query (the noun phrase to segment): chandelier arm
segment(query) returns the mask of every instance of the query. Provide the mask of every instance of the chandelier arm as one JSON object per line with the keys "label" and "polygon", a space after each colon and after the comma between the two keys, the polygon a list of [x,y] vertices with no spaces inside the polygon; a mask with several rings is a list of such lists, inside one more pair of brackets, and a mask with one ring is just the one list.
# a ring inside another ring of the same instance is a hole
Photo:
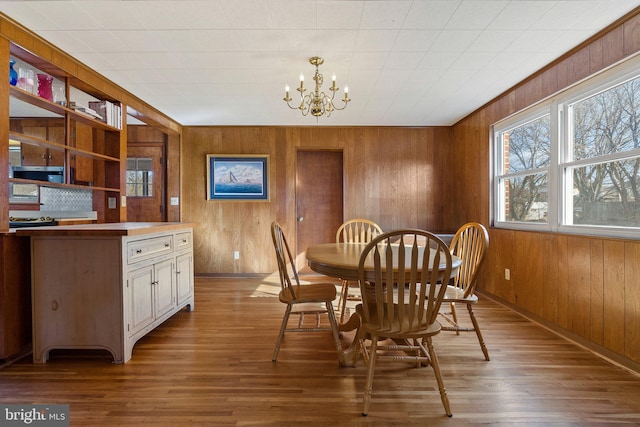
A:
{"label": "chandelier arm", "polygon": [[347,98],[346,102],[344,99],[342,100],[344,104],[343,103],[342,107],[338,107],[334,104],[332,103],[334,107],[334,109],[340,111],[345,109],[347,105],[350,100],[350,99]]}

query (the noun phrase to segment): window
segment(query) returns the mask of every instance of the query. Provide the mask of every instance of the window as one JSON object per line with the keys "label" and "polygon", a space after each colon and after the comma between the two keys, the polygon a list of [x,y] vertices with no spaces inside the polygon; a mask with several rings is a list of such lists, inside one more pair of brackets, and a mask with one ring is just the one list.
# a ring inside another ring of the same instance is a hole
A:
{"label": "window", "polygon": [[153,158],[130,158],[127,158],[126,187],[126,191],[127,197],[153,197]]}
{"label": "window", "polygon": [[629,236],[640,237],[640,70],[640,60],[634,59],[572,88],[525,111],[493,125],[493,182],[492,201],[494,226],[521,229],[537,229],[588,234]]}
{"label": "window", "polygon": [[501,131],[496,138],[501,155],[501,160],[498,178],[498,185],[501,202],[498,214],[500,221],[509,222],[547,222],[548,169],[550,164],[550,116],[547,112],[524,123],[516,123],[511,127]]}

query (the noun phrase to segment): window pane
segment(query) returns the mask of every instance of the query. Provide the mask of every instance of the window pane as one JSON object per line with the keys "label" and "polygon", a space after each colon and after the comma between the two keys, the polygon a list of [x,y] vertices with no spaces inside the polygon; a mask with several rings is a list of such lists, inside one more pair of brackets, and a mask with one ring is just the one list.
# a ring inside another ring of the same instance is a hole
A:
{"label": "window pane", "polygon": [[573,140],[573,155],[576,160],[592,158],[603,155],[622,152],[640,147],[640,139],[638,135],[638,123],[640,119],[640,77],[632,80],[580,101],[571,106],[571,112]]}
{"label": "window pane", "polygon": [[507,179],[503,180],[505,192],[504,217],[506,222],[529,222],[546,223],[548,219],[547,175],[548,174],[542,173]]}
{"label": "window pane", "polygon": [[640,226],[640,159],[634,159],[623,161],[613,162],[576,168],[573,169],[573,218],[574,224],[600,225],[634,227]]}
{"label": "window pane", "polygon": [[127,179],[127,196],[138,197],[152,197],[153,173],[152,169],[153,165],[153,160],[150,158],[127,158],[127,171],[126,175]]}
{"label": "window pane", "polygon": [[537,168],[548,167],[550,160],[550,143],[551,139],[550,126],[550,116],[548,114],[539,118],[502,133],[503,149],[504,150],[503,157],[504,164],[503,169],[503,173],[510,173],[523,171]]}
{"label": "window pane", "polygon": [[137,158],[138,162],[137,169],[139,170],[143,170],[148,171],[152,170],[152,159],[150,158]]}

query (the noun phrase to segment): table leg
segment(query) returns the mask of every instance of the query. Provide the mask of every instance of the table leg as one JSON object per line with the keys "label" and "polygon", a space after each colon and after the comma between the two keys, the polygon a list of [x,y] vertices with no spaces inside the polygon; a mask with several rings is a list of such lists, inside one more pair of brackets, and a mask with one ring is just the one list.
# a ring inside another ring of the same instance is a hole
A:
{"label": "table leg", "polygon": [[[347,348],[343,349],[339,356],[340,367],[353,367],[357,359],[359,347],[356,333],[353,340]],[[354,312],[346,322],[339,325],[339,330],[342,332],[347,332],[355,330],[360,326],[361,322],[360,316]]]}

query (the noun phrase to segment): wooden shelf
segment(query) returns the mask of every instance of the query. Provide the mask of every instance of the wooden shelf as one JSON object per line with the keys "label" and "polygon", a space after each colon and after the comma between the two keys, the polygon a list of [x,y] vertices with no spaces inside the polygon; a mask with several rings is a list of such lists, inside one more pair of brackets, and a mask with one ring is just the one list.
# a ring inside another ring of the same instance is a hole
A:
{"label": "wooden shelf", "polygon": [[16,140],[31,145],[47,148],[52,148],[58,150],[65,150],[74,155],[78,155],[99,160],[116,162],[120,162],[120,159],[110,156],[82,149],[68,146],[63,144],[53,142],[15,132],[10,132],[9,134],[11,139]]}
{"label": "wooden shelf", "polygon": [[100,187],[88,185],[57,183],[46,181],[33,180],[20,178],[9,178],[9,183],[27,184],[31,184],[40,186],[44,187],[61,188],[69,188],[86,190],[97,191],[116,192],[120,192],[119,188]]}
{"label": "wooden shelf", "polygon": [[67,115],[73,120],[84,123],[103,130],[115,132],[120,132],[121,129],[111,126],[96,118],[90,117],[74,110],[40,97],[31,93],[14,86],[10,86],[10,95],[19,100],[63,117]]}

